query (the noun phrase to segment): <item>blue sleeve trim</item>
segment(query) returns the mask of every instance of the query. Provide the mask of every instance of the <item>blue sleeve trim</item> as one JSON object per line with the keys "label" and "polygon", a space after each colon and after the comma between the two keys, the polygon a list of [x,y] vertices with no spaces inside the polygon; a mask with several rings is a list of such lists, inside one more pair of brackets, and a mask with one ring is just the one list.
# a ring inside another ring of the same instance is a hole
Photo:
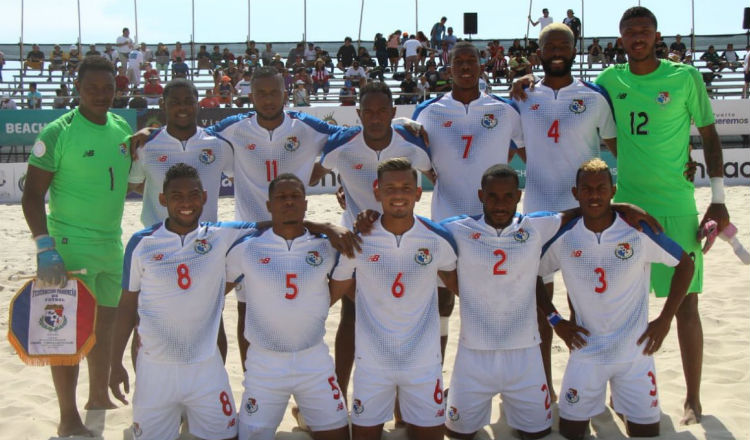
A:
{"label": "blue sleeve trim", "polygon": [[318,132],[324,134],[331,135],[339,131],[346,130],[346,128],[329,124],[315,117],[305,113],[294,111],[288,111],[287,115],[304,123]]}
{"label": "blue sleeve trim", "polygon": [[613,119],[616,123],[615,117],[615,113],[611,99],[607,91],[601,86],[597,84],[587,81],[581,81],[585,86],[601,94],[605,99],[609,106]]}
{"label": "blue sleeve trim", "polygon": [[532,218],[555,216],[559,214],[558,212],[548,211],[538,211],[526,214],[527,217]]}
{"label": "blue sleeve trim", "polygon": [[427,100],[420,104],[416,107],[411,119],[416,120],[421,112],[430,105],[440,100],[445,95],[441,95],[441,96]]}
{"label": "blue sleeve trim", "polygon": [[[468,218],[470,216],[464,215],[456,215],[458,216],[449,217],[439,222],[439,225],[445,227],[445,225],[464,219]],[[481,215],[476,218],[472,216],[475,220],[479,220],[477,219],[482,216]]]}
{"label": "blue sleeve trim", "polygon": [[262,234],[263,232],[264,231],[257,230],[252,232],[251,232],[239,238],[231,245],[227,251],[227,255],[237,246],[250,239],[258,236]]}
{"label": "blue sleeve trim", "polygon": [[656,234],[645,222],[641,221],[640,224],[643,229],[642,232],[663,249],[675,258],[675,259],[680,260],[684,252],[682,247],[666,235],[666,233]]}
{"label": "blue sleeve trim", "polygon": [[210,222],[202,223],[208,226],[220,227],[220,228],[243,229],[249,229],[256,228],[257,224],[254,222],[232,221],[223,221],[218,222]]}
{"label": "blue sleeve trim", "polygon": [[393,128],[395,132],[408,142],[417,146],[427,153],[430,157],[430,152],[426,145],[421,137],[415,136],[404,126],[400,125],[394,125]]}
{"label": "blue sleeve trim", "polygon": [[327,154],[346,144],[356,137],[362,130],[362,127],[356,126],[339,130],[332,134],[331,133],[324,147],[320,160],[321,164]]}
{"label": "blue sleeve trim", "polygon": [[542,258],[546,252],[551,245],[560,237],[573,228],[583,217],[576,217],[564,225],[562,225],[556,234],[543,246],[541,256]]}
{"label": "blue sleeve trim", "polygon": [[457,244],[454,239],[452,235],[445,227],[426,218],[419,216],[415,217],[426,227],[433,232],[445,239],[451,245],[455,252],[458,256],[458,249]]}
{"label": "blue sleeve trim", "polygon": [[204,129],[206,132],[212,135],[216,135],[229,127],[234,124],[243,120],[247,118],[254,117],[255,112],[247,112],[249,113],[238,114],[231,116],[225,118],[219,122]]}
{"label": "blue sleeve trim", "polygon": [[164,127],[161,127],[156,130],[153,131],[148,137],[145,143],[147,143],[151,141],[157,137],[164,129]]}
{"label": "blue sleeve trim", "polygon": [[241,282],[244,279],[245,275],[243,274],[240,275],[233,281],[230,282],[234,284]]}
{"label": "blue sleeve trim", "polygon": [[162,226],[162,222],[159,222],[134,234],[129,241],[124,254],[124,258],[122,280],[122,288],[129,291],[129,278],[133,253],[143,238],[151,235]]}
{"label": "blue sleeve trim", "polygon": [[489,96],[496,100],[504,103],[510,106],[520,115],[520,109],[517,104],[517,103],[513,101],[506,98],[505,98],[491,94]]}

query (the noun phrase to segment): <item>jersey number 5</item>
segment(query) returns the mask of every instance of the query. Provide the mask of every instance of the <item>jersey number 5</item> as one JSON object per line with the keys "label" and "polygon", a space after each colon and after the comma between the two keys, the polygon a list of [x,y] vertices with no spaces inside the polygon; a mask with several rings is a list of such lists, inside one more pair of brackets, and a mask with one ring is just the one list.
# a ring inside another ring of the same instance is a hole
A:
{"label": "jersey number 5", "polygon": [[295,299],[298,293],[298,288],[296,284],[292,281],[297,278],[297,274],[291,273],[286,273],[286,287],[292,291],[285,294],[285,298],[290,300]]}

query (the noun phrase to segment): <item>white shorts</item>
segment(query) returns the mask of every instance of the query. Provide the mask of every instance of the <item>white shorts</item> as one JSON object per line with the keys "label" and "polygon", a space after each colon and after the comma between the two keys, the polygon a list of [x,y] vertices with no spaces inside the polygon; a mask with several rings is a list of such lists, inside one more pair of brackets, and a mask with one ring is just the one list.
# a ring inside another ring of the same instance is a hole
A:
{"label": "white shorts", "polygon": [[135,390],[133,400],[133,435],[139,440],[155,439],[160,440],[178,439],[182,411],[187,414],[190,431],[195,436],[209,440],[217,440],[231,438],[237,435],[236,409],[226,370],[218,351],[212,357],[194,364],[167,364],[150,361],[146,355],[139,355],[137,359]]}
{"label": "white shorts", "polygon": [[413,425],[424,427],[430,427],[444,424],[445,414],[443,396],[442,368],[440,364],[403,370],[388,370],[363,367],[355,361],[355,369],[353,377],[352,424],[360,426],[376,426],[384,423],[392,418],[396,396],[398,397],[403,420]]}
{"label": "white shorts", "polygon": [[491,409],[491,401],[495,394],[500,393],[502,398],[502,410],[510,427],[528,433],[541,432],[551,427],[552,421],[551,403],[539,346],[518,349],[504,350],[473,350],[459,345],[451,378],[447,409],[446,426],[454,432],[465,434],[473,433],[490,423]]}
{"label": "white shorts", "polygon": [[126,76],[127,76],[131,86],[133,87],[137,87],[140,83],[140,69],[136,69],[128,67],[126,71]]}
{"label": "white shorts", "polygon": [[340,428],[348,424],[348,416],[345,403],[336,379],[333,360],[326,345],[322,342],[316,346],[298,352],[284,353],[267,350],[251,345],[248,351],[245,374],[243,383],[245,388],[239,412],[240,427],[239,428],[240,438],[247,438],[247,432],[259,428],[270,428],[276,430],[282,419],[292,394],[308,426],[314,431],[325,431]]}
{"label": "white shorts", "polygon": [[628,421],[638,424],[650,424],[660,422],[660,412],[653,357],[639,354],[633,362],[614,364],[600,364],[578,361],[571,357],[566,368],[562,383],[562,393],[559,403],[559,417],[574,421],[584,421],[605,411],[607,382],[610,383],[613,405],[616,412],[625,415]]}

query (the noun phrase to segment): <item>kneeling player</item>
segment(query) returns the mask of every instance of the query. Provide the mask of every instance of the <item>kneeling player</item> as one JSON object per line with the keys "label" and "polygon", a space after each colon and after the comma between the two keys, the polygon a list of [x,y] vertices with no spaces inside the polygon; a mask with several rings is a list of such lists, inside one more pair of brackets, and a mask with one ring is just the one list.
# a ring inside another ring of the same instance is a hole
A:
{"label": "kneeling player", "polygon": [[378,184],[374,191],[376,199],[381,203],[383,214],[369,235],[363,237],[362,252],[353,259],[342,258],[333,273],[331,284],[334,295],[350,291],[354,283],[354,273],[356,268],[355,371],[353,381],[353,402],[352,407],[353,437],[362,440],[380,440],[384,423],[391,419],[397,392],[403,419],[409,426],[409,438],[442,439],[444,430],[444,405],[443,400],[437,286],[438,273],[451,290],[456,290],[455,244],[446,229],[423,218],[414,216],[413,209],[422,192],[417,185],[417,172],[405,158],[394,158],[379,164],[377,170]]}
{"label": "kneeling player", "polygon": [[236,243],[227,255],[227,277],[234,282],[228,288],[237,286],[238,297],[246,302],[245,337],[249,343],[239,428],[239,439],[272,440],[282,419],[290,397],[293,396],[316,440],[345,439],[349,438],[347,411],[335,377],[333,360],[323,340],[328,309],[335,300],[330,293],[327,278],[338,255],[326,238],[308,233],[303,223],[307,206],[304,183],[293,174],[281,174],[269,184],[267,207],[272,217],[272,229],[248,235]]}
{"label": "kneeling player", "polygon": [[[663,234],[656,235],[646,226],[641,233],[625,223],[612,209],[610,203],[615,191],[607,164],[599,159],[591,159],[579,168],[573,193],[580,205],[582,217],[567,224],[549,244],[543,256],[540,273],[545,274],[561,269],[577,325],[586,329],[559,335],[572,350],[562,384],[559,408],[561,434],[569,439],[582,439],[591,417],[604,411],[606,387],[609,381],[612,392],[612,403],[616,412],[625,416],[629,436],[650,437],[659,435],[660,412],[653,359],[651,355],[659,349],[691,280],[694,266],[690,257],[674,242]],[[675,267],[668,298],[659,317],[648,323],[649,272],[651,262]],[[550,315],[550,323],[559,326],[562,318],[555,312]]]}
{"label": "kneeling player", "polygon": [[215,440],[233,438],[237,433],[236,412],[227,374],[216,344],[225,291],[224,273],[226,252],[239,237],[255,225],[248,223],[237,223],[224,227],[198,223],[207,197],[196,169],[181,163],[171,167],[166,174],[159,200],[167,207],[168,219],[135,234],[127,245],[123,274],[123,293],[119,305],[113,345],[110,387],[116,398],[125,401],[118,385],[122,382],[127,393],[129,387],[127,373],[122,363],[122,356],[137,317],[141,345],[136,364],[136,383],[133,401],[133,435],[140,440],[152,439],[161,440],[179,438],[180,413],[185,409],[191,433],[202,438]]}

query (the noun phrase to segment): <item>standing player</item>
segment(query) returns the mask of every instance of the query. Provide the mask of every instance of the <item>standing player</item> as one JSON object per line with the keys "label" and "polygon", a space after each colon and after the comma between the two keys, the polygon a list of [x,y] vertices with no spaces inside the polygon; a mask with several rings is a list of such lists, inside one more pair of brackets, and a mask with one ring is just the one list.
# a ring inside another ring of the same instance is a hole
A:
{"label": "standing player", "polygon": [[235,283],[240,283],[238,293],[246,302],[245,337],[251,343],[247,360],[239,425],[240,440],[272,440],[285,412],[289,399],[292,394],[316,440],[349,439],[348,417],[341,391],[337,385],[333,361],[323,340],[329,307],[338,298],[332,298],[327,278],[337,259],[337,253],[326,239],[308,232],[303,223],[307,206],[304,183],[292,174],[281,174],[269,184],[267,206],[272,218],[272,229],[244,237],[235,244],[227,255],[227,278]]}
{"label": "standing player", "polygon": [[[709,219],[717,220],[720,232],[729,222],[729,215],[724,203],[722,150],[714,122],[714,115],[700,74],[694,67],[657,59],[654,48],[660,37],[655,16],[646,8],[634,7],[626,10],[620,21],[620,39],[628,56],[628,63],[610,67],[597,78],[597,84],[604,87],[612,98],[618,127],[617,138],[618,189],[616,200],[637,204],[656,216],[669,236],[682,246],[695,260],[696,269],[688,291],[676,315],[678,335],[687,390],[682,423],[698,423],[701,417],[700,386],[703,352],[703,334],[698,308],[698,293],[702,291],[703,277],[703,257],[696,235],[699,228],[693,185],[682,173],[690,159],[688,151],[691,118],[697,127],[702,139],[704,154],[712,189],[712,199],[701,222],[701,228]],[[673,269],[657,263],[652,269],[651,285],[658,298],[668,295]]]}
{"label": "standing player", "polygon": [[[633,437],[651,437],[659,435],[660,412],[653,357],[669,330],[671,322],[688,288],[694,267],[691,257],[664,234],[655,235],[647,226],[641,232],[628,225],[611,209],[610,202],[615,191],[607,164],[600,159],[592,159],[581,166],[572,192],[580,204],[582,217],[566,225],[546,247],[542,260],[540,273],[549,273],[560,268],[568,291],[568,298],[580,332],[559,334],[572,349],[562,384],[564,398],[559,403],[560,433],[568,439],[583,439],[590,418],[604,411],[607,382],[611,387],[614,410],[625,417],[628,434]],[[669,294],[661,313],[654,321],[648,323],[648,276],[651,264],[657,262],[676,267],[669,286]],[[561,316],[548,308],[550,324],[560,326]]]}
{"label": "standing player", "polygon": [[[576,54],[575,36],[569,27],[561,23],[553,23],[541,30],[539,38],[544,78],[527,91],[527,97],[524,102],[516,101],[520,110],[525,142],[526,172],[526,185],[523,212],[528,213],[539,211],[561,211],[573,208],[578,205],[569,190],[575,185],[574,175],[580,164],[589,159],[600,156],[600,144],[602,139],[612,151],[615,146],[616,128],[608,95],[602,88],[573,77],[571,70]],[[541,312],[538,317],[540,333],[542,338],[541,348],[548,382],[553,401],[556,400],[551,374],[551,352],[552,330]],[[552,276],[544,280],[551,300],[553,291]]]}
{"label": "standing player", "polygon": [[[120,295],[119,282],[122,272],[121,222],[127,188],[127,177],[131,162],[127,141],[132,131],[126,121],[108,111],[114,98],[115,84],[112,64],[101,56],[86,57],[80,65],[75,85],[80,94],[80,105],[46,126],[36,141],[30,157],[22,205],[25,217],[37,245],[37,277],[41,282],[59,285],[65,283],[66,271],[86,268],[88,274],[79,276],[89,287],[97,300],[96,344],[87,357],[90,383],[87,409],[111,409],[115,407],[108,394],[109,357],[113,322]],[[79,366],[52,366],[52,375],[60,409],[60,422],[57,430],[58,436],[93,435],[84,425],[77,410],[76,394]],[[45,194],[50,190],[49,216],[45,211]]]}
{"label": "standing player", "polygon": [[417,185],[417,173],[406,159],[394,158],[379,164],[377,172],[378,185],[374,190],[376,199],[382,204],[382,215],[369,235],[363,237],[362,252],[353,259],[341,259],[333,272],[331,286],[334,297],[353,288],[355,281],[353,277],[356,269],[356,319],[355,324],[356,354],[352,411],[353,437],[357,439],[380,439],[384,423],[392,417],[397,392],[404,423],[408,424],[409,437],[413,439],[442,439],[444,431],[444,413],[437,291],[438,274],[450,288],[457,291],[455,265],[456,257],[454,240],[444,228],[423,218],[414,216],[413,209],[421,194],[421,189]]}
{"label": "standing player", "polygon": [[[322,175],[334,169],[341,175],[346,206],[341,223],[347,228],[352,229],[359,213],[368,210],[379,211],[381,206],[375,198],[373,188],[377,186],[377,170],[378,164],[394,157],[405,157],[419,170],[428,173],[431,168],[430,159],[425,146],[421,139],[415,137],[402,127],[391,125],[396,110],[393,106],[390,88],[378,81],[362,88],[360,96],[360,107],[357,111],[362,123],[362,127],[353,127],[333,135],[329,138],[320,161],[321,166],[317,167],[310,182],[311,186],[316,184]],[[354,303],[345,295],[342,299],[341,316],[336,337],[336,372],[342,392],[347,395],[349,379],[354,359]]]}
{"label": "standing player", "polygon": [[197,169],[201,180],[206,187],[207,199],[200,221],[217,222],[218,200],[222,173],[232,176],[233,153],[231,144],[219,136],[207,134],[197,123],[198,107],[198,93],[193,83],[185,79],[178,78],[171,81],[165,86],[162,96],[162,107],[166,117],[166,127],[152,133],[143,148],[137,149],[137,157],[130,172],[130,189],[144,195],[141,219],[143,225],[147,227],[163,220],[167,216],[166,207],[159,202],[159,197],[167,170],[177,163],[184,163]]}
{"label": "standing player", "polygon": [[135,234],[128,243],[123,271],[123,294],[119,305],[112,354],[112,370],[109,382],[114,395],[120,400],[126,401],[118,386],[123,383],[125,392],[129,391],[128,375],[122,363],[123,353],[137,320],[140,347],[136,363],[136,383],[133,401],[133,437],[141,439],[175,439],[179,436],[180,414],[185,409],[192,434],[202,438],[229,439],[237,435],[236,412],[228,377],[216,344],[225,297],[225,256],[234,241],[255,224],[238,223],[229,228],[199,223],[207,195],[196,169],[182,162],[171,167],[165,174],[160,202],[167,208],[168,216],[165,220]]}
{"label": "standing player", "polygon": [[[469,42],[458,42],[450,52],[451,73],[453,80],[453,90],[445,95],[426,101],[416,108],[413,118],[422,124],[429,136],[432,162],[437,178],[431,201],[431,217],[433,221],[440,221],[446,218],[464,214],[477,215],[482,213],[482,206],[475,196],[480,186],[481,175],[489,164],[507,163],[512,141],[519,148],[524,146],[518,107],[512,101],[479,92],[479,79],[481,72],[478,49]],[[446,289],[440,289],[441,345],[444,353],[448,332],[448,320],[454,305],[453,294]]]}

